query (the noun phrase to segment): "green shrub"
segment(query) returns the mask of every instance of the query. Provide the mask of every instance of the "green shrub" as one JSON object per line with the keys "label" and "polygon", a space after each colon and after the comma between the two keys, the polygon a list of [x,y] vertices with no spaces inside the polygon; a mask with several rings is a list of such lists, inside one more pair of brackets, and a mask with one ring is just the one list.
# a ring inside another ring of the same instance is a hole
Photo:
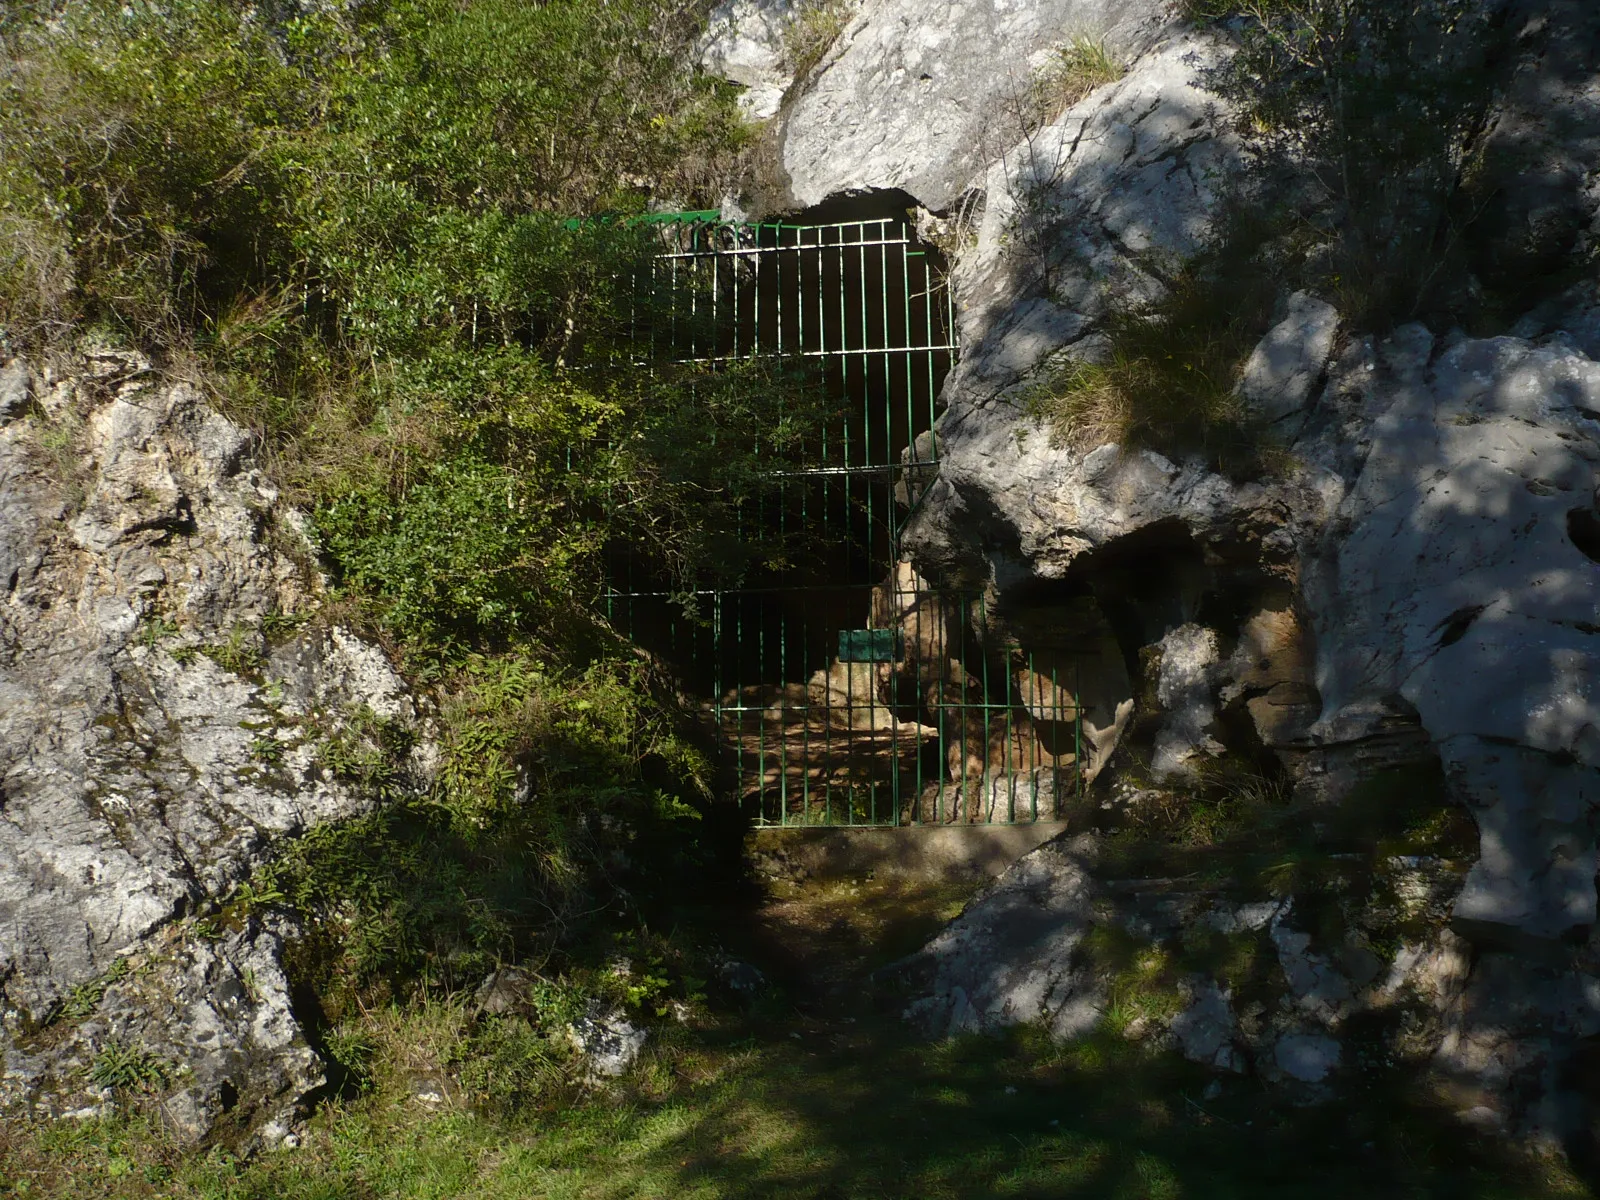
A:
{"label": "green shrub", "polygon": [[[709,769],[684,739],[671,691],[599,616],[608,565],[624,560],[682,596],[786,552],[750,515],[778,499],[777,471],[801,454],[825,399],[808,381],[761,364],[717,371],[652,361],[656,297],[640,293],[661,229],[635,218],[660,205],[703,208],[724,194],[727,170],[750,140],[731,88],[687,66],[705,5],[672,0],[392,0],[315,7],[280,21],[231,0],[90,0],[0,10],[0,335],[9,349],[46,351],[89,326],[149,350],[160,365],[207,384],[218,407],[257,433],[269,469],[310,519],[341,617],[383,639],[415,681],[432,685],[441,762],[433,785],[418,795],[408,736],[368,711],[345,712],[337,728],[301,727],[324,771],[380,803],[364,817],[307,832],[203,925],[209,936],[264,906],[294,909],[308,932],[292,953],[295,978],[318,992],[335,1029],[352,1004],[467,987],[503,961],[544,955],[633,903],[619,889],[687,868]],[[261,636],[241,628],[220,646],[172,648],[249,675],[261,666]],[[277,766],[285,748],[259,730],[250,750],[262,770]],[[334,1047],[352,1079],[366,1071],[360,1046]],[[525,1046],[485,1052],[517,1078]]]}
{"label": "green shrub", "polygon": [[1468,0],[1253,0],[1224,5],[1195,0],[1188,7],[1203,20],[1232,15],[1238,49],[1208,80],[1233,105],[1237,125],[1267,184],[1288,178],[1305,191],[1289,206],[1322,237],[1307,265],[1308,279],[1358,325],[1379,329],[1422,316],[1444,303],[1464,277],[1463,240],[1480,204],[1472,198],[1485,127],[1497,82],[1494,64],[1506,32],[1490,7]]}
{"label": "green shrub", "polygon": [[536,1105],[547,1105],[554,1099],[561,1099],[577,1076],[577,1061],[572,1049],[539,1025],[521,1018],[512,1017],[484,1022],[469,1032],[459,1046],[455,1063],[460,1085],[479,1108],[499,1116],[518,1114]]}
{"label": "green shrub", "polygon": [[[706,768],[698,753],[680,738],[670,713],[653,700],[639,663],[595,663],[581,671],[559,670],[520,655],[474,656],[439,681],[442,760],[435,785],[426,796],[389,788],[389,803],[363,818],[315,829],[290,844],[255,885],[301,915],[310,929],[296,971],[317,986],[334,1018],[358,997],[407,996],[416,989],[468,987],[502,962],[548,956],[559,942],[578,936],[606,907],[595,902],[619,883],[616,852],[639,850],[631,887],[650,874],[670,878],[698,815],[676,798],[704,788]],[[372,788],[397,777],[404,744],[369,736],[358,740],[353,771]]]}
{"label": "green shrub", "polygon": [[13,236],[0,285],[0,316],[14,337],[65,329],[75,320],[103,321],[142,341],[179,342],[209,323],[219,339],[252,306],[331,319],[362,341],[390,344],[470,326],[499,341],[531,297],[579,309],[588,297],[572,284],[595,259],[550,255],[555,217],[642,204],[636,181],[690,191],[722,151],[742,143],[730,90],[684,69],[681,52],[695,25],[667,0],[582,0],[535,6],[504,0],[395,0],[298,16],[277,27],[223,0],[87,1],[50,14],[25,10],[3,27],[7,103],[0,110],[0,212]]}
{"label": "green shrub", "polygon": [[102,1049],[88,1069],[87,1078],[93,1085],[127,1091],[153,1092],[163,1088],[171,1078],[172,1067],[156,1055],[133,1046],[112,1042]]}

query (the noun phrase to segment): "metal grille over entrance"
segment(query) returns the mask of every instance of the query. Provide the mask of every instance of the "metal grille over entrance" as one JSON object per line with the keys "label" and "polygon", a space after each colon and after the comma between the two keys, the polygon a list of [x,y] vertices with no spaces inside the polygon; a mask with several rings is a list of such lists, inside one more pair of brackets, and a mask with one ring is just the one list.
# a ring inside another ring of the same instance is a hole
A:
{"label": "metal grille over entrance", "polygon": [[1071,654],[993,645],[984,598],[935,591],[900,557],[900,534],[937,465],[936,399],[957,352],[952,298],[936,256],[917,243],[906,220],[894,218],[811,224],[721,222],[713,212],[662,221],[664,245],[650,279],[658,354],[683,362],[720,363],[760,355],[791,359],[836,401],[815,441],[814,462],[782,479],[783,500],[767,520],[804,522],[818,548],[803,560],[767,568],[740,589],[697,596],[700,616],[690,620],[671,596],[623,575],[608,595],[616,628],[670,660],[687,686],[702,694],[727,783],[763,824],[892,825],[922,822],[1010,822],[1054,819],[1063,798],[1081,789],[1082,728]]}

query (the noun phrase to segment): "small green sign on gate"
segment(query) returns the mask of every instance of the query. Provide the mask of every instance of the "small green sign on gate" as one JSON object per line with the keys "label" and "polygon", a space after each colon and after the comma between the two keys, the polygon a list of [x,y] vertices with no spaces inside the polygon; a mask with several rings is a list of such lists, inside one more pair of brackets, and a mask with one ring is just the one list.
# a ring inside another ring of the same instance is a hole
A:
{"label": "small green sign on gate", "polygon": [[842,662],[895,662],[903,658],[901,633],[900,629],[857,629],[840,631],[838,660]]}

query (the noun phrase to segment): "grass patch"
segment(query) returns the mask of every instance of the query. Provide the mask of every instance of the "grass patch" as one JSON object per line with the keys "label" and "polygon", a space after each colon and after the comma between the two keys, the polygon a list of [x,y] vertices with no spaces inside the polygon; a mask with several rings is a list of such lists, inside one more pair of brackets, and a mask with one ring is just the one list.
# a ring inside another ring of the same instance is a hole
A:
{"label": "grass patch", "polygon": [[197,1160],[177,1157],[156,1128],[125,1119],[93,1122],[62,1135],[13,1125],[4,1132],[12,1195],[25,1196],[356,1198],[481,1197],[485,1200],[653,1198],[1065,1196],[1114,1200],[1173,1196],[1191,1200],[1369,1195],[1500,1200],[1590,1196],[1583,1184],[1558,1163],[1463,1135],[1446,1117],[1376,1090],[1363,1105],[1294,1109],[1242,1082],[1218,1101],[1203,1101],[1206,1072],[1106,1034],[1058,1048],[1028,1029],[1004,1039],[969,1038],[940,1044],[913,1043],[889,1028],[823,1027],[799,1021],[760,1031],[735,1026],[689,1031],[653,1051],[668,1087],[653,1097],[630,1085],[553,1114],[502,1118],[453,1107],[431,1112],[404,1094],[382,1091],[320,1115],[301,1148],[241,1162],[220,1153]]}
{"label": "grass patch", "polygon": [[1225,473],[1247,477],[1261,474],[1278,462],[1265,433],[1254,427],[1236,387],[1244,363],[1269,325],[1277,288],[1266,259],[1243,231],[1229,231],[1207,252],[1186,263],[1167,279],[1163,296],[1149,305],[1115,308],[1104,321],[1105,352],[1092,360],[1062,360],[1044,371],[1026,392],[1029,411],[1048,425],[1059,443],[1086,449],[1112,442],[1126,449],[1149,448],[1176,459],[1197,455]]}
{"label": "grass patch", "polygon": [[[360,1063],[364,1087],[318,1113],[299,1148],[242,1161],[220,1150],[201,1156],[183,1155],[156,1124],[135,1115],[65,1126],[13,1122],[0,1129],[1,1195],[42,1197],[328,1200],[704,1198],[708,1199],[991,1196],[1209,1200],[1366,1195],[1472,1200],[1551,1200],[1592,1195],[1564,1165],[1509,1145],[1464,1137],[1452,1119],[1415,1099],[1395,1072],[1371,1072],[1339,1103],[1296,1109],[1249,1080],[1236,1081],[1217,1100],[1203,1098],[1211,1073],[1110,1030],[1060,1045],[1036,1028],[932,1043],[911,1038],[895,1013],[874,1012],[858,982],[960,906],[963,889],[839,880],[778,889],[755,916],[755,962],[786,987],[752,1008],[697,1007],[686,1022],[658,1022],[642,1063],[624,1080],[585,1092],[535,1018],[474,1019],[465,997],[356,1013],[339,1032],[341,1061]],[[1151,981],[1183,964],[1109,935],[1097,950],[1155,996]],[[675,913],[688,928],[734,935],[742,924],[725,906]]]}
{"label": "grass patch", "polygon": [[1075,104],[1097,88],[1121,79],[1126,73],[1126,66],[1102,41],[1080,33],[1055,50],[1051,59],[1039,73],[1038,86],[1045,92],[1053,115]]}

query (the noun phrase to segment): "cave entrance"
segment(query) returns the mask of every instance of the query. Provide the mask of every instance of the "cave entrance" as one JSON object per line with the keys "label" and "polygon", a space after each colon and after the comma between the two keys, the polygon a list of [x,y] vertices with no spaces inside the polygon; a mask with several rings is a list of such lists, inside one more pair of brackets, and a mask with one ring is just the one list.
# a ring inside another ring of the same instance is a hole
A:
{"label": "cave entrance", "polygon": [[828,397],[825,420],[808,445],[806,467],[785,473],[775,510],[751,516],[771,526],[800,521],[807,531],[806,551],[753,572],[739,589],[697,595],[692,618],[674,596],[623,568],[614,573],[608,613],[617,630],[670,662],[687,688],[703,697],[724,780],[758,824],[885,825],[954,820],[984,823],[1055,819],[1063,797],[1080,789],[1081,729],[1074,682],[1023,664],[994,664],[970,631],[982,629],[981,599],[936,592],[901,559],[900,532],[937,466],[937,397],[958,352],[953,304],[941,254],[918,240],[907,216],[908,198],[890,195],[855,201],[796,220],[746,223],[705,212],[655,216],[663,240],[646,287],[657,354],[676,361],[719,364],[765,355],[787,360]]}

